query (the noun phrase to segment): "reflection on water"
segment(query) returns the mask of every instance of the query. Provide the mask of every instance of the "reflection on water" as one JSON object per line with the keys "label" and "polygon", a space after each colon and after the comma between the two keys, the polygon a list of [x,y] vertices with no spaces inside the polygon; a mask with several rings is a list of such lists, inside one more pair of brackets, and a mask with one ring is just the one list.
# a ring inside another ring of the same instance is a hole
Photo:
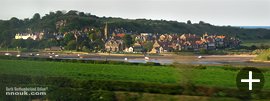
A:
{"label": "reflection on water", "polygon": [[270,66],[270,64],[268,63],[263,63],[249,62],[246,60],[241,59],[235,60],[225,59],[219,60],[221,59],[214,60],[216,59],[200,59],[180,60],[176,61],[175,59],[153,58],[148,59],[150,60],[146,60],[142,57],[140,58],[136,58],[114,57],[100,57],[82,58],[70,58],[65,57],[60,59],[70,59],[87,60],[92,60],[109,61],[124,61],[134,63],[145,63],[150,62],[159,63],[164,65],[165,64],[171,64],[175,62],[177,63],[186,64],[201,65],[199,64],[206,65],[229,65],[246,66],[261,66],[266,67]]}
{"label": "reflection on water", "polygon": [[134,63],[144,63],[151,62],[163,64],[171,64],[175,62],[179,63],[188,64],[223,64],[222,62],[212,61],[176,61],[172,59],[152,59],[146,60],[142,58],[131,59],[119,58],[60,58],[63,59],[71,59],[86,60],[99,60],[103,61],[101,60],[106,61],[124,61]]}
{"label": "reflection on water", "polygon": [[165,59],[167,60],[163,59],[158,59],[160,60],[154,59],[145,60],[139,59],[131,59],[126,61],[129,61],[127,62],[138,63],[144,63],[151,62],[163,64],[171,64],[175,61],[171,60]]}

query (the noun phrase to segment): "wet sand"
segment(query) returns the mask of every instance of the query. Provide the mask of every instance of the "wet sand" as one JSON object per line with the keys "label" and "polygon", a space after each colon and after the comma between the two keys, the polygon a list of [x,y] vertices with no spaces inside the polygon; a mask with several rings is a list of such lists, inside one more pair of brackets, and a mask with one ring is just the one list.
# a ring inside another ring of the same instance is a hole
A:
{"label": "wet sand", "polygon": [[[21,53],[22,58],[23,57],[35,57],[48,58],[49,56],[53,56],[53,58],[70,59],[74,59],[95,60],[107,60],[118,61],[137,62],[142,63],[151,62],[155,62],[163,64],[171,64],[175,62],[179,63],[197,65],[201,65],[199,64],[206,65],[223,65],[244,66],[265,67],[270,67],[270,63],[256,62],[252,62],[251,60],[257,55],[202,55],[202,58],[198,58],[198,55],[186,56],[171,54],[164,54],[152,56],[147,56],[151,59],[145,61],[145,56],[141,54],[118,54],[98,53],[70,53],[54,53],[54,54],[46,52],[37,52],[32,54],[39,54],[39,56],[29,56],[30,53]],[[12,55],[16,56],[17,52],[13,52]],[[0,52],[0,55],[4,55],[5,52]],[[55,55],[59,55],[56,58]]]}
{"label": "wet sand", "polygon": [[269,67],[270,69],[270,63],[256,62],[254,62],[250,61],[256,57],[256,55],[203,55],[199,60],[198,55],[190,56],[184,56],[171,54],[167,54],[159,56],[147,56],[151,59],[147,60],[145,60],[145,56],[144,55],[132,54],[101,54],[91,53],[93,54],[88,54],[82,55],[80,56],[84,58],[82,59],[99,60],[108,60],[121,61],[125,61],[125,58],[129,59],[126,61],[131,62],[138,62],[142,63],[151,62],[157,62],[163,64],[171,64],[175,62],[179,63],[197,65],[201,65],[199,64],[206,65],[226,65],[241,66],[245,66],[264,67]]}

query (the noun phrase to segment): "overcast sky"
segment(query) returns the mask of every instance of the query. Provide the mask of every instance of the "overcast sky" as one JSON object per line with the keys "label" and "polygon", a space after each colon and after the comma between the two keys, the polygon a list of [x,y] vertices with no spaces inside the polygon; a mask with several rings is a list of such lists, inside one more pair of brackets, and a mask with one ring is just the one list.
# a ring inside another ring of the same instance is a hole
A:
{"label": "overcast sky", "polygon": [[140,18],[153,19],[176,20],[180,22],[185,22],[190,19],[193,23],[197,23],[200,21],[204,21],[216,25],[248,26],[270,26],[270,0],[0,0],[0,19],[9,19],[12,17],[16,17],[22,19],[27,18],[31,18],[35,13],[39,13],[43,16],[48,13],[52,11],[61,10],[67,10],[65,11],[74,10],[82,11],[84,12],[93,14],[102,17],[102,16],[111,17],[119,17],[133,19]]}

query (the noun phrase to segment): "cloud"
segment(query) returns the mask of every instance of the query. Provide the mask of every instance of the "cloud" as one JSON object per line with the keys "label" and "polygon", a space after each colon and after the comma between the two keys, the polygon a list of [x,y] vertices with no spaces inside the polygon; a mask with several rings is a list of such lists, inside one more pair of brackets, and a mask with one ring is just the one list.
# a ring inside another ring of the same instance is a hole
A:
{"label": "cloud", "polygon": [[0,19],[10,19],[11,17],[26,18],[32,17],[34,13],[40,13],[41,15],[45,15],[51,11],[62,10],[76,10],[86,12],[100,16],[107,16],[129,18],[133,19],[138,18],[157,19],[176,20],[184,22],[190,20],[193,22],[197,22],[201,20],[207,22],[217,25],[269,25],[270,21],[270,0],[1,0],[0,7],[0,12],[2,12]]}

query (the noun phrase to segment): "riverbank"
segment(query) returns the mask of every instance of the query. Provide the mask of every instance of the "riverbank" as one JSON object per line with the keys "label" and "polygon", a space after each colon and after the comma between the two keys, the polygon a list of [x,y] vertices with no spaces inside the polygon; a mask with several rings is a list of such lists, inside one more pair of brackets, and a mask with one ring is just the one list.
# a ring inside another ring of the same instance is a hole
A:
{"label": "riverbank", "polygon": [[[65,59],[69,59],[90,60],[111,61],[121,61],[135,63],[144,63],[151,62],[163,64],[171,64],[175,62],[178,63],[193,65],[220,65],[220,66],[224,65],[243,66],[264,67],[269,67],[270,63],[269,62],[265,62],[251,61],[257,56],[255,55],[181,55],[169,54],[151,55],[145,56],[142,54],[124,54],[94,53],[82,53],[78,52],[74,53],[52,52],[33,52],[29,53],[23,52],[24,53],[20,53],[20,57],[25,57],[46,58]],[[15,56],[19,53],[15,52],[10,52],[11,56]],[[0,55],[4,55],[6,53],[4,52],[0,52]],[[145,57],[149,58],[146,61]],[[29,55],[29,54],[33,54],[34,55]]]}
{"label": "riverbank", "polygon": [[253,62],[264,63],[270,63],[270,61],[257,60],[249,60]]}

